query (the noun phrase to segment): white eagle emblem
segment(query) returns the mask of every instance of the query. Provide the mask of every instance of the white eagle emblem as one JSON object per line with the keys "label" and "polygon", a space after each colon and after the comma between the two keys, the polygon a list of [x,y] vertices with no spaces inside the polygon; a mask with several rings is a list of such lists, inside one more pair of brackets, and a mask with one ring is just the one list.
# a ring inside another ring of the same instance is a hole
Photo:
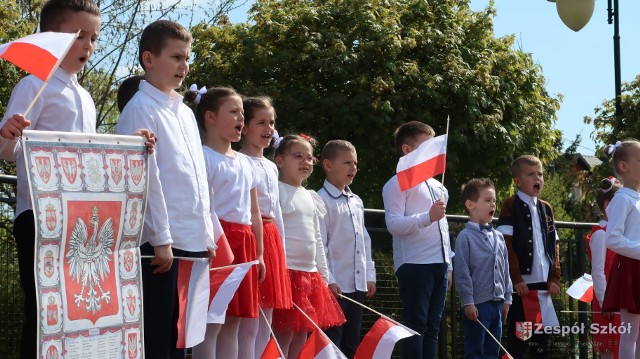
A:
{"label": "white eagle emblem", "polygon": [[[99,231],[99,210],[95,205],[92,209],[92,216],[89,223],[93,230],[92,236],[88,239],[88,230],[83,220],[78,218],[71,234],[69,245],[69,250],[66,256],[69,267],[69,275],[78,283],[82,284],[80,294],[74,294],[74,301],[78,308],[84,301],[86,311],[94,314],[101,309],[102,301],[110,303],[110,291],[105,292],[100,284],[110,273],[109,263],[112,259],[112,247],[114,239],[113,219],[109,218],[105,221]],[[87,296],[83,295],[87,288]]]}

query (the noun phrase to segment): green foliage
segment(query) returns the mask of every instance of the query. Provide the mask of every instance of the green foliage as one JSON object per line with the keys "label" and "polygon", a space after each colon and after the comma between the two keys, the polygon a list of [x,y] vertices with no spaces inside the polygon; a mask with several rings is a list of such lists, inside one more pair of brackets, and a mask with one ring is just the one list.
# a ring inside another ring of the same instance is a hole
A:
{"label": "green foliage", "polygon": [[[450,189],[456,189],[470,177],[490,176],[503,188],[511,182],[508,165],[520,153],[534,153],[549,161],[556,155],[553,145],[560,132],[553,129],[559,101],[546,93],[541,69],[528,54],[512,49],[514,37],[494,38],[492,30],[493,8],[472,12],[467,1],[439,1],[403,0],[399,1],[363,0],[322,2],[285,0],[281,1],[258,0],[250,11],[250,22],[234,25],[224,22],[217,26],[201,25],[194,28],[194,61],[191,72],[192,81],[207,85],[230,85],[246,95],[270,95],[275,101],[280,133],[303,132],[313,135],[321,143],[338,138],[349,139],[359,150],[360,173],[352,188],[364,198],[368,207],[381,207],[380,188],[393,175],[398,156],[392,144],[392,132],[402,123],[412,120],[421,120],[433,126],[440,135],[445,132],[447,115],[451,117],[446,183]],[[310,187],[319,186],[322,174],[316,172]]]}

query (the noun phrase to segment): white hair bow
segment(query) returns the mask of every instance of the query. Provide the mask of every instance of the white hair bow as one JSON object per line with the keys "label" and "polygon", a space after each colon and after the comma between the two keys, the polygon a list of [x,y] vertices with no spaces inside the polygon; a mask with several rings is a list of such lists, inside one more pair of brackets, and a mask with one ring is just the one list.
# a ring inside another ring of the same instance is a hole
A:
{"label": "white hair bow", "polygon": [[621,146],[621,141],[618,141],[614,144],[609,146],[608,152],[607,150],[608,155],[610,155],[614,154],[617,148]]}
{"label": "white hair bow", "polygon": [[276,130],[274,130],[272,137],[274,140],[272,147],[276,150],[279,146],[281,141],[282,141],[283,137],[280,137],[278,131]]}
{"label": "white hair bow", "polygon": [[201,87],[198,91],[198,88],[196,84],[192,84],[189,88],[189,91],[192,91],[197,93],[197,95],[193,102],[196,104],[199,104],[201,99],[201,96],[207,92],[207,90],[205,86]]}

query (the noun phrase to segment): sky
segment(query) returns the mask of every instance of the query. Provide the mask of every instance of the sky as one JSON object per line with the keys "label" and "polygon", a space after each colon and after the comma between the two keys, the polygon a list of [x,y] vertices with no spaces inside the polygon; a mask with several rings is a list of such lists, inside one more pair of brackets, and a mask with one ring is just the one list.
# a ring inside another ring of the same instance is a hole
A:
{"label": "sky", "polygon": [[[579,153],[593,155],[597,144],[590,138],[594,127],[583,123],[584,116],[594,116],[596,107],[615,96],[613,54],[613,25],[607,24],[607,0],[596,0],[594,13],[589,23],[580,32],[575,32],[564,25],[557,14],[556,4],[543,0],[494,0],[494,6],[497,12],[494,22],[494,32],[496,37],[514,34],[516,38],[515,47],[531,54],[535,62],[541,66],[546,81],[547,91],[552,95],[560,94],[564,97],[557,115],[556,128],[560,129],[567,144],[580,134],[582,138]],[[640,46],[637,45],[640,38],[640,22],[636,21],[640,13],[640,0],[619,0],[621,48],[621,73],[623,82],[629,82],[640,73]],[[247,4],[233,11],[230,15],[231,22],[245,21],[251,0]],[[489,0],[471,0],[471,9],[480,10],[489,5]]]}

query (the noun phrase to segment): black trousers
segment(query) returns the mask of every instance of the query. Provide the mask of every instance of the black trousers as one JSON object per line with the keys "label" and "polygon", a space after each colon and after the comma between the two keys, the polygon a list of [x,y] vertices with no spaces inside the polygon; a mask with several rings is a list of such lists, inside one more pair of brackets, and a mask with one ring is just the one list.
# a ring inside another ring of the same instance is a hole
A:
{"label": "black trousers", "polygon": [[[528,351],[530,358],[542,359],[549,358],[549,351],[548,344],[549,334],[533,334],[530,339],[524,341],[516,337],[515,323],[525,321],[524,311],[521,297],[514,293],[512,297],[512,304],[509,310],[507,318],[508,327],[507,344],[507,349],[514,359],[524,359]],[[547,290],[547,283],[528,284],[529,290]]]}
{"label": "black trousers", "polygon": [[[340,297],[338,301],[342,309],[346,319],[346,323],[341,326],[328,328],[325,332],[329,338],[349,359],[353,358],[360,342],[360,336],[363,311],[363,307],[348,300]],[[350,298],[359,302],[364,302],[366,292],[357,291],[352,293],[342,293],[343,296]]]}
{"label": "black trousers", "polygon": [[34,261],[35,241],[35,228],[33,210],[26,210],[17,217],[14,222],[13,234],[16,244],[21,287],[24,293],[24,318],[20,348],[20,358],[27,359],[36,359],[37,355],[37,316],[39,311],[37,307],[37,300],[35,288],[35,265]]}

